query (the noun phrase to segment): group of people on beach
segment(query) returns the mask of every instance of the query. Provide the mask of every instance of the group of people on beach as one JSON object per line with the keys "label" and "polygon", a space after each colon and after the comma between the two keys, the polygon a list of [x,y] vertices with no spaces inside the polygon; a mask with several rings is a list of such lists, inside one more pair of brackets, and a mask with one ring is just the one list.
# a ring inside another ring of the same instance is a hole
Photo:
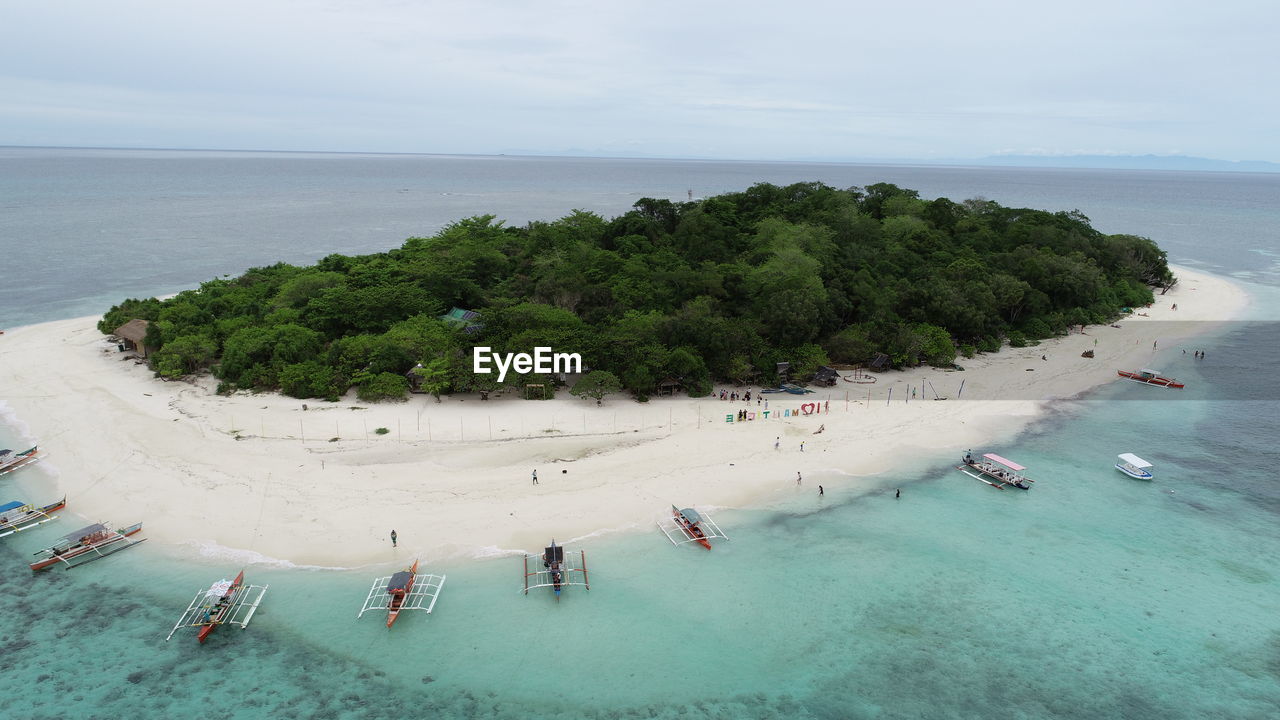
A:
{"label": "group of people on beach", "polygon": [[719,393],[719,399],[723,401],[737,401],[740,399],[747,402],[751,401],[752,394],[750,390],[745,391],[741,396],[735,391],[730,391],[726,389],[721,389]]}

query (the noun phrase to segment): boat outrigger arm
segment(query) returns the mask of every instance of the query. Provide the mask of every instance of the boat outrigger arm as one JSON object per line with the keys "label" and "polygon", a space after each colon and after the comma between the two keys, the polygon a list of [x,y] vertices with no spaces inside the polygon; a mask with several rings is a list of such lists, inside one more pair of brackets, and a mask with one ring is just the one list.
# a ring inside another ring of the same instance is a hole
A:
{"label": "boat outrigger arm", "polygon": [[[429,615],[432,611],[445,582],[447,576],[422,573],[416,573],[413,578],[413,585],[399,606],[395,608],[396,612],[410,610],[423,610]],[[374,610],[391,610],[392,597],[387,588],[393,576],[385,576],[375,580],[363,605],[357,616],[358,619],[368,612]]]}
{"label": "boat outrigger arm", "polygon": [[709,544],[705,542],[715,538],[730,539],[707,513],[703,511],[695,511],[691,509],[677,510],[673,504],[672,508],[675,513],[685,517],[690,524],[696,526],[702,533],[700,537],[692,534],[677,520],[674,514],[670,517],[660,517],[656,523],[674,546],[694,542]]}
{"label": "boat outrigger arm", "polygon": [[[187,627],[211,628],[220,625],[235,625],[244,630],[260,605],[269,585],[246,585],[242,583],[243,571],[235,580],[223,580],[213,584],[210,588],[198,591],[167,637],[166,642],[180,629]],[[220,605],[227,609],[219,613]],[[228,599],[224,602],[220,602],[224,597]],[[210,613],[207,620],[206,612]]]}
{"label": "boat outrigger arm", "polygon": [[580,586],[590,590],[589,577],[585,559],[585,551],[570,551],[556,544],[553,540],[551,545],[547,547],[542,555],[524,554],[524,585],[522,592],[527,595],[530,590],[545,587],[552,587],[557,597],[565,586]]}

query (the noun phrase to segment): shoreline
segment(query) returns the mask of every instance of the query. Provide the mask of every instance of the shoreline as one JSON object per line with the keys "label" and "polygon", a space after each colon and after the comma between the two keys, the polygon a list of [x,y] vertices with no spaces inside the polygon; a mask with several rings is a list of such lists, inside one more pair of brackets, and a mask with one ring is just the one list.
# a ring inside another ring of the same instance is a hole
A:
{"label": "shoreline", "polygon": [[[884,472],[1006,440],[1040,417],[1053,400],[1074,397],[1116,379],[1116,369],[1145,366],[1157,351],[1171,352],[1182,342],[1241,314],[1249,300],[1243,289],[1227,279],[1175,266],[1180,283],[1137,316],[1031,346],[958,360],[964,372],[922,368],[880,374],[872,386],[841,382],[808,395],[768,394],[770,419],[727,423],[725,416],[744,408],[762,415],[765,402],[736,403],[709,398],[656,398],[644,404],[616,395],[600,407],[562,392],[551,401],[498,398],[412,396],[406,403],[362,405],[347,397],[337,403],[247,393],[218,397],[211,377],[165,383],[124,357],[95,328],[98,315],[10,329],[0,341],[0,397],[8,399],[14,431],[35,434],[46,458],[34,467],[9,475],[11,493],[37,503],[66,492],[69,514],[121,524],[142,520],[148,537],[181,553],[203,545],[300,566],[353,567],[391,560],[389,531],[397,529],[401,547],[431,561],[540,548],[551,536],[567,538],[648,529],[670,504],[701,507],[770,507],[824,484],[833,493],[874,487]],[[812,401],[823,404],[821,413],[775,418]],[[1095,360],[1079,357],[1084,349],[1097,349]],[[935,391],[950,402],[923,401]],[[918,399],[904,399],[915,385]]]}

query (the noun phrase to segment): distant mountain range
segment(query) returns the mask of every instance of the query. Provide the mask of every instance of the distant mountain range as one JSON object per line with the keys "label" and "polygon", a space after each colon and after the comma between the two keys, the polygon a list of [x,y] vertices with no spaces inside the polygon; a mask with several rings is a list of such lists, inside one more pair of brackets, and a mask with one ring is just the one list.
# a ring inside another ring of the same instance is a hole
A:
{"label": "distant mountain range", "polygon": [[1030,167],[1085,168],[1145,170],[1208,171],[1265,172],[1280,172],[1280,163],[1261,161],[1234,161],[1179,155],[1000,155],[981,158],[971,162],[978,165]]}

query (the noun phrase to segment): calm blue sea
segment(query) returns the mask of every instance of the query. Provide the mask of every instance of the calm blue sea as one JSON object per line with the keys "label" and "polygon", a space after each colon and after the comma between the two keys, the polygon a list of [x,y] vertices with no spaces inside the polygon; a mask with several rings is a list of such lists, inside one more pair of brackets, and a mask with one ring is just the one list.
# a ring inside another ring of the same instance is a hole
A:
{"label": "calm blue sea", "polygon": [[[1276,376],[1280,371],[1280,334],[1260,322],[1230,326],[1201,343],[1208,359],[1190,362],[1172,347],[1158,361],[1189,386],[1176,398],[1119,382],[1056,409],[1019,438],[997,448],[1033,468],[1034,491],[998,493],[951,470],[948,456],[879,478],[871,490],[798,494],[777,507],[722,512],[716,517],[734,538],[711,551],[672,547],[657,531],[603,535],[587,542],[594,589],[562,598],[519,595],[519,558],[489,558],[438,566],[450,576],[434,615],[403,617],[390,633],[374,618],[354,619],[370,580],[409,559],[389,554],[387,566],[328,571],[252,563],[247,573],[272,588],[249,630],[221,630],[202,648],[190,637],[163,639],[194,590],[239,569],[239,560],[147,545],[76,570],[31,575],[23,563],[59,532],[51,526],[0,541],[0,693],[14,718],[150,718],[207,715],[274,718],[779,718],[1275,718],[1280,710],[1280,496]],[[681,200],[771,182],[819,180],[842,187],[887,181],[956,200],[980,195],[1010,205],[1082,210],[1104,231],[1148,235],[1168,249],[1173,261],[1248,280],[1256,318],[1280,311],[1280,175],[623,160],[0,149],[0,251],[23,280],[0,285],[0,327],[100,312],[123,297],[178,291],[212,277],[279,260],[305,263],[329,253],[378,252],[468,215],[492,212],[514,224],[557,217],[577,208],[615,215],[644,195]],[[1157,482],[1133,482],[1111,468],[1116,453],[1133,450],[1157,463]],[[46,470],[36,467],[0,479],[0,502],[39,493]],[[0,444],[53,433],[0,414]]]}

